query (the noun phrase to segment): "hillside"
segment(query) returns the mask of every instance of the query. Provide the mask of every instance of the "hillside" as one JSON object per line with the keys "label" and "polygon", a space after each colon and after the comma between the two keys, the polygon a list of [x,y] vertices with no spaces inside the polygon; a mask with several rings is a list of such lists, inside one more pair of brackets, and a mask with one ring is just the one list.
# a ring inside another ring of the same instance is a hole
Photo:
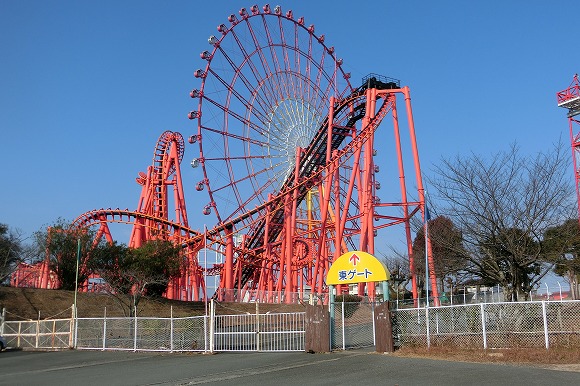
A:
{"label": "hillside", "polygon": [[[6,309],[6,320],[61,318],[70,317],[72,306],[74,302],[74,291],[52,290],[28,288],[0,287],[0,309]],[[201,302],[188,302],[158,298],[152,299],[143,297],[138,306],[138,316],[170,317],[172,312],[174,317],[201,315],[205,314],[205,304]],[[125,316],[119,302],[113,297],[107,294],[89,293],[77,293],[78,317],[101,317],[105,315],[105,307],[107,317]],[[216,307],[216,314],[254,313],[256,309],[256,304],[230,303],[219,303]],[[300,305],[260,304],[259,309],[260,313],[269,312],[287,312],[304,311],[304,307]]]}

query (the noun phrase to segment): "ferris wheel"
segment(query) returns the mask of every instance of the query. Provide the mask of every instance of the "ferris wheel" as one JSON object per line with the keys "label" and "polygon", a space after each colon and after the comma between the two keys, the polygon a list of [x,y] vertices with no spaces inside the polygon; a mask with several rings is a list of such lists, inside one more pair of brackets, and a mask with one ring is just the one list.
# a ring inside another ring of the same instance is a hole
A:
{"label": "ferris wheel", "polygon": [[296,148],[307,148],[328,114],[330,96],[343,97],[352,93],[349,77],[342,69],[342,60],[335,56],[334,48],[326,45],[324,35],[316,35],[314,25],[306,25],[303,16],[295,20],[292,11],[283,12],[280,6],[273,8],[266,4],[262,9],[253,5],[248,11],[244,8],[228,17],[228,23],[217,26],[217,34],[208,37],[209,49],[201,53],[201,58],[207,62],[204,68],[197,69],[193,75],[201,80],[201,85],[189,94],[197,101],[197,106],[189,114],[189,118],[197,121],[197,134],[189,137],[189,142],[199,144],[199,158],[192,160],[192,166],[201,168],[201,176],[195,185],[197,191],[207,191],[210,200],[203,207],[203,214],[215,214],[219,223],[224,223],[243,215],[242,222],[248,225],[257,219],[250,214],[253,209],[269,200],[269,196],[277,194],[295,167]]}

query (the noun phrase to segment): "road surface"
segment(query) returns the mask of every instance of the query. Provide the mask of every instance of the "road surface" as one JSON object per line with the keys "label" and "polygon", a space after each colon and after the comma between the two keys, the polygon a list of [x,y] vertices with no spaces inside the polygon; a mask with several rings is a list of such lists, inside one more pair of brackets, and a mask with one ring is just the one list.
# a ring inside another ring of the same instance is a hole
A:
{"label": "road surface", "polygon": [[206,354],[173,354],[70,350],[57,352],[8,351],[0,353],[0,385],[135,385],[190,385],[207,384],[243,386],[248,385],[409,385],[567,385],[580,384],[580,372],[560,371],[529,367],[447,361],[416,358],[405,358],[359,350],[323,354],[293,353],[220,353],[212,355]]}

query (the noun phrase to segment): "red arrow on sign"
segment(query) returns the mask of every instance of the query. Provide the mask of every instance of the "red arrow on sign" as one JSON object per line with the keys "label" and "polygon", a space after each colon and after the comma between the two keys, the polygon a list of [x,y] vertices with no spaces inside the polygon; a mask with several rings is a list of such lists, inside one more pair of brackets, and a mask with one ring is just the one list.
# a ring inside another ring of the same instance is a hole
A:
{"label": "red arrow on sign", "polygon": [[349,257],[350,262],[354,265],[352,266],[356,266],[358,262],[360,259],[356,254],[352,254],[350,258]]}

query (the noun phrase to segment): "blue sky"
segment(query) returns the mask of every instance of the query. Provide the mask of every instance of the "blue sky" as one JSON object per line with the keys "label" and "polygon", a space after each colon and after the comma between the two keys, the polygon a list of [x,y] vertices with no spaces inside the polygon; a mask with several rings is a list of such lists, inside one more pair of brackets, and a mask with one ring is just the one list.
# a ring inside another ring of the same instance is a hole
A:
{"label": "blue sky", "polygon": [[[91,209],[113,207],[136,209],[140,190],[134,178],[151,164],[155,143],[163,130],[179,131],[186,137],[196,132],[195,123],[187,119],[187,113],[195,107],[188,91],[200,85],[193,72],[204,65],[198,54],[208,48],[207,39],[230,14],[254,4],[243,1],[58,1],[0,0],[0,131],[2,135],[3,181],[0,193],[0,221],[29,235],[61,217],[70,220]],[[293,9],[295,17],[304,16],[344,60],[344,70],[352,73],[353,84],[371,71],[396,78],[410,87],[423,171],[426,175],[441,158],[474,152],[486,155],[505,149],[515,140],[524,153],[532,154],[544,150],[560,139],[569,142],[566,112],[556,106],[555,93],[567,87],[580,67],[575,18],[580,8],[578,1],[361,1],[325,0],[321,1],[278,1],[284,10]],[[193,186],[199,179],[187,164],[182,167],[190,223],[199,230],[207,219],[200,215],[203,204]],[[187,145],[184,163],[197,156],[198,146]]]}

